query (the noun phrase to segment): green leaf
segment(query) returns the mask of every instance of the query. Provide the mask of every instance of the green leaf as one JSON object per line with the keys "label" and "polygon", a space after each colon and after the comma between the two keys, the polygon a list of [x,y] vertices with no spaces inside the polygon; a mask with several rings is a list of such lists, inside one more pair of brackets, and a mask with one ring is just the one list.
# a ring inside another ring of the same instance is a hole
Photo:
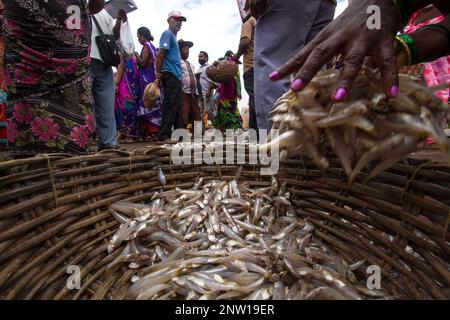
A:
{"label": "green leaf", "polygon": [[25,139],[22,136],[18,137],[18,138],[15,144],[16,144],[17,147],[25,147],[23,146],[27,145],[27,143]]}
{"label": "green leaf", "polygon": [[89,107],[88,107],[84,104],[82,104],[80,108],[82,113],[82,114],[87,115],[89,115],[91,112],[92,114],[92,112]]}
{"label": "green leaf", "polygon": [[73,128],[75,126],[75,122],[71,120],[67,119],[64,119],[64,122],[65,126],[69,128]]}

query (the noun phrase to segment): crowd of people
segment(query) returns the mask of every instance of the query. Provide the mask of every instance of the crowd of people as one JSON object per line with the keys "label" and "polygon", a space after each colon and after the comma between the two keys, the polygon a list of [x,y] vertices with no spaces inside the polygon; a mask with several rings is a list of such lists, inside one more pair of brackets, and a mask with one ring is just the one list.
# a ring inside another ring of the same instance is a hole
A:
{"label": "crowd of people", "polygon": [[[167,18],[168,28],[161,36],[157,46],[148,27],[139,27],[137,35],[142,51],[131,55],[122,54],[115,73],[112,65],[105,61],[98,38],[106,34],[120,41],[120,28],[128,19],[125,11],[120,11],[116,22],[104,8],[105,0],[65,0],[55,1],[33,0],[28,1],[10,0],[0,4],[3,29],[0,50],[4,52],[0,91],[0,144],[8,143],[11,150],[19,150],[23,154],[58,151],[80,154],[87,153],[94,144],[99,150],[120,148],[120,143],[143,141],[171,142],[172,131],[180,128],[193,129],[195,121],[200,121],[206,126],[210,123],[219,130],[242,128],[243,120],[238,105],[241,94],[240,75],[225,83],[214,83],[208,76],[209,56],[204,47],[198,56],[198,71],[190,59],[193,43],[176,37],[187,19],[178,11],[171,11]],[[347,9],[335,20],[336,0],[247,0],[247,6],[253,16],[243,24],[237,53],[228,50],[220,60],[238,63],[243,56],[244,86],[249,95],[249,128],[271,130],[270,111],[276,100],[289,89],[296,91],[302,90],[315,75],[336,56],[342,57],[340,63],[333,66],[341,68],[333,99],[338,102],[344,100],[348,93],[355,75],[370,58],[373,67],[378,67],[383,75],[386,95],[393,97],[398,94],[398,67],[409,66],[403,71],[421,75],[428,86],[450,83],[450,33],[449,2],[440,0],[414,0],[406,1],[369,0],[350,1]],[[383,12],[382,29],[370,31],[367,27],[367,7],[371,5],[378,5]],[[69,28],[67,8],[73,4],[81,8],[80,26]],[[445,88],[437,93],[444,103],[449,103],[449,90]],[[156,97],[150,107],[145,99],[150,87]]]}

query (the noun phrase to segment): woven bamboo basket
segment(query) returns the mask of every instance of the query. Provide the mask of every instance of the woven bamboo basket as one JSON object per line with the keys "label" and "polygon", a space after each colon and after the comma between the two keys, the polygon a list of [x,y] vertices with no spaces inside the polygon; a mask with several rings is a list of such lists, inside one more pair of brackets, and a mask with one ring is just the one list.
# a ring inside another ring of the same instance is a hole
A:
{"label": "woven bamboo basket", "polygon": [[[108,205],[123,200],[145,203],[161,188],[155,168],[162,167],[168,182],[164,189],[192,187],[196,178],[232,180],[240,170],[240,182],[246,181],[253,187],[265,187],[271,184],[270,177],[260,175],[260,165],[173,165],[170,160],[170,151],[159,146],[132,153],[118,151],[110,151],[93,155],[75,157],[65,154],[56,154],[0,163],[0,299],[124,299],[136,271],[123,264],[107,269],[108,265],[121,251],[108,255],[106,251],[107,242],[117,230],[118,224],[108,212]],[[308,217],[316,227],[315,235],[353,262],[365,259],[368,265],[380,265],[383,277],[383,289],[399,299],[449,298],[450,273],[448,267],[450,259],[449,227],[450,207],[450,167],[444,164],[409,159],[396,165],[367,184],[360,184],[368,172],[362,172],[354,185],[349,186],[337,161],[331,161],[331,167],[326,173],[319,171],[307,159],[292,159],[282,163],[278,175],[279,181],[286,181],[299,215]],[[70,290],[66,284],[69,276],[67,270],[70,265],[80,266],[82,283],[80,290]]]}
{"label": "woven bamboo basket", "polygon": [[207,68],[206,72],[209,78],[213,81],[217,83],[225,83],[230,81],[234,79],[236,76],[238,72],[238,67],[236,63],[224,60],[217,63]]}

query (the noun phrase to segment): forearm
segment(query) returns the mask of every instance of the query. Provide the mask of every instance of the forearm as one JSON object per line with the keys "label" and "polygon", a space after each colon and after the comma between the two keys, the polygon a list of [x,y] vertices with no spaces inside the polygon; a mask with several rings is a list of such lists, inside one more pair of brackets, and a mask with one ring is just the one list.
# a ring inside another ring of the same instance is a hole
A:
{"label": "forearm", "polygon": [[[415,46],[417,53],[417,60],[411,62],[414,64],[417,63],[433,61],[439,58],[450,54],[450,38],[449,33],[444,30],[450,30],[450,16],[447,16],[441,23],[437,24],[427,25],[408,35],[413,39],[413,44],[408,46],[409,49],[405,48],[405,43],[398,47],[398,64],[401,66],[411,64],[409,52],[413,52]],[[443,28],[437,27],[442,26]]]}
{"label": "forearm", "polygon": [[241,56],[245,54],[249,48],[251,41],[250,39],[246,38],[242,38],[240,42],[238,50],[236,54],[236,59],[239,60]]}
{"label": "forearm", "polygon": [[157,76],[160,76],[164,60],[166,55],[166,51],[162,49],[161,48],[158,52],[156,59],[155,67],[156,69]]}
{"label": "forearm", "polygon": [[[447,0],[409,0],[409,1],[411,4],[411,11],[414,12],[418,11],[423,8],[431,4],[432,4],[441,11],[445,15],[449,13],[450,11],[450,2]],[[408,0],[402,0],[404,1],[408,1]]]}
{"label": "forearm", "polygon": [[117,41],[120,37],[120,30],[122,21],[119,17],[116,21],[116,23],[113,29],[113,32],[116,39]]}
{"label": "forearm", "polygon": [[89,3],[89,10],[91,14],[96,14],[104,8],[105,4],[105,0],[90,0]]}

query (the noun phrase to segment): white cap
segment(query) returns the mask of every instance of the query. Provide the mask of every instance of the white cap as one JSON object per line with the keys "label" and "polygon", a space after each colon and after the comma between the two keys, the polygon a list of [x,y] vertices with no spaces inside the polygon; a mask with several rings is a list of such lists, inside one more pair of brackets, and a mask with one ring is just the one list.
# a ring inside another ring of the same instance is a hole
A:
{"label": "white cap", "polygon": [[181,19],[183,21],[187,21],[187,19],[183,16],[182,16],[181,12],[176,10],[172,10],[169,14],[168,17],[168,21],[170,18],[174,18]]}

